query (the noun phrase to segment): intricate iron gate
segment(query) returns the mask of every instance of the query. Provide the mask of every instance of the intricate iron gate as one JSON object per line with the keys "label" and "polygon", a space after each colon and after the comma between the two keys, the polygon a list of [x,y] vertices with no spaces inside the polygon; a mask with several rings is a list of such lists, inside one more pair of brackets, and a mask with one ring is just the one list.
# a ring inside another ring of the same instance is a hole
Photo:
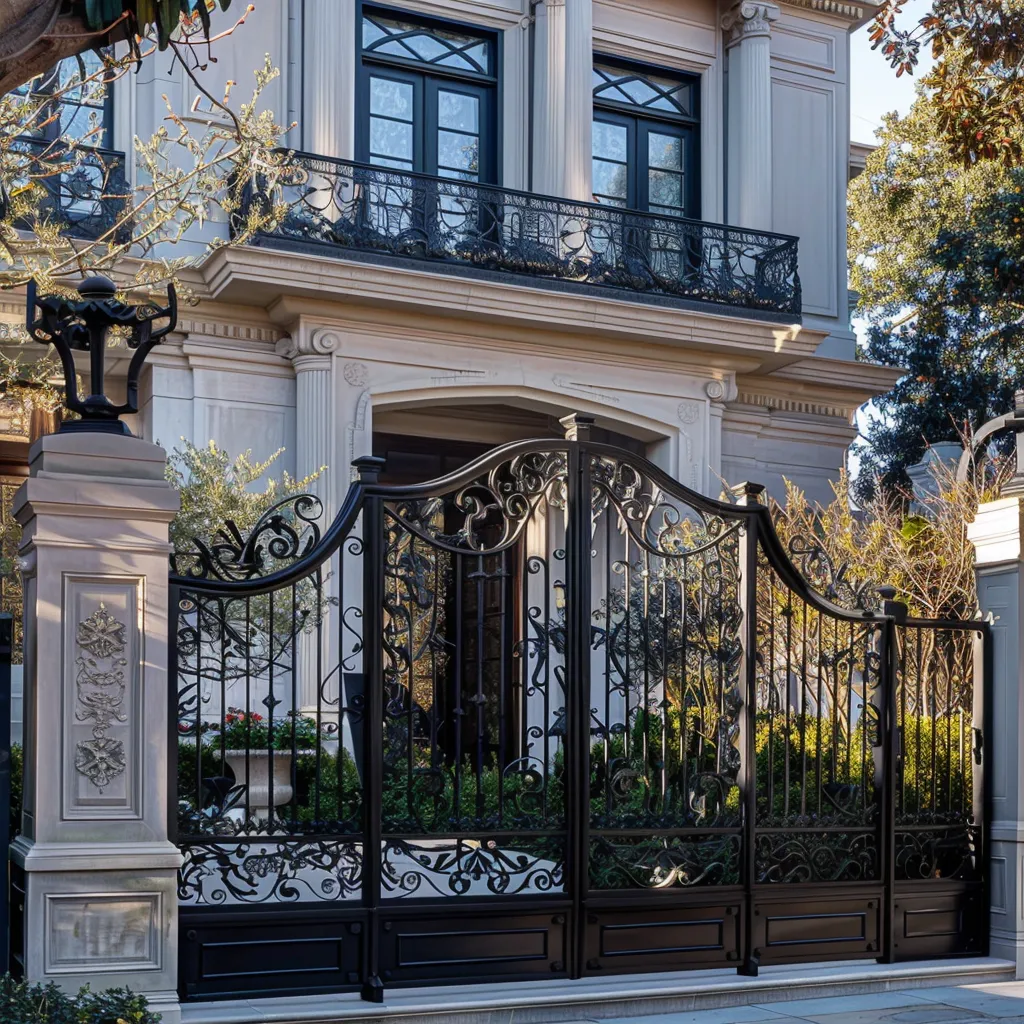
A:
{"label": "intricate iron gate", "polygon": [[178,561],[171,576],[177,838],[185,858],[179,882],[182,995],[189,998],[354,988],[373,1000],[388,985],[583,975],[720,966],[752,973],[762,963],[873,957],[891,959],[984,952],[981,754],[983,623],[914,621],[889,594],[881,610],[867,611],[833,579],[822,597],[805,580],[827,580],[815,547],[783,549],[755,486],[744,487],[736,505],[703,498],[630,453],[588,440],[583,426],[571,439],[512,443],[446,479],[408,488],[379,485],[377,459],[358,460],[359,479],[322,537],[317,498],[285,500],[245,538],[229,530],[220,544]]}

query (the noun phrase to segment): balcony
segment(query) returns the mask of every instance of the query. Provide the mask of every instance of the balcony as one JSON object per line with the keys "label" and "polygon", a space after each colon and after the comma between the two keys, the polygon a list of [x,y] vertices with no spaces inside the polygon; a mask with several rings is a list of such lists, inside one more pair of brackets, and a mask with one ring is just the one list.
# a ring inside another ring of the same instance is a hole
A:
{"label": "balcony", "polygon": [[130,201],[131,190],[126,181],[124,153],[97,147],[78,146],[73,151],[61,142],[22,137],[15,140],[14,148],[29,157],[32,177],[41,183],[47,192],[39,210],[43,216],[60,227],[62,233],[79,240],[95,241],[117,226],[113,241],[121,244],[131,236],[131,224],[119,225]]}
{"label": "balcony", "polygon": [[[283,189],[288,213],[273,230],[256,236],[253,245],[339,255],[354,260],[411,265],[436,271],[655,304],[705,310],[710,305],[735,314],[791,324],[801,319],[801,292],[797,266],[798,240],[794,237],[548,197],[493,186],[386,169],[298,152],[299,180]],[[272,198],[251,188],[242,199],[241,217]]]}

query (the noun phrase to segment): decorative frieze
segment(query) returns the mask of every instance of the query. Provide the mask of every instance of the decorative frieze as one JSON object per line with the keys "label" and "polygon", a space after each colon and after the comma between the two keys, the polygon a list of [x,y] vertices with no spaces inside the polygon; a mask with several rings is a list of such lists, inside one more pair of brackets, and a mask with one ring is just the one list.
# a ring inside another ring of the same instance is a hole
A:
{"label": "decorative frieze", "polygon": [[742,403],[787,412],[839,418],[849,421],[856,411],[856,406],[851,407],[791,398],[777,395],[749,392],[740,392],[737,399]]}
{"label": "decorative frieze", "polygon": [[141,816],[141,754],[139,741],[140,675],[141,654],[138,616],[139,580],[114,581],[72,577],[65,579],[64,621],[65,625],[65,747],[68,759],[64,769],[64,818],[133,818]]}
{"label": "decorative frieze", "polygon": [[114,722],[124,722],[128,719],[124,711],[126,651],[126,625],[111,615],[102,600],[97,609],[77,626],[78,655],[76,665],[78,670],[76,679],[78,708],[75,716],[78,721],[92,722],[93,738],[76,743],[75,768],[102,792],[111,780],[124,772],[126,763],[124,742],[107,735]]}

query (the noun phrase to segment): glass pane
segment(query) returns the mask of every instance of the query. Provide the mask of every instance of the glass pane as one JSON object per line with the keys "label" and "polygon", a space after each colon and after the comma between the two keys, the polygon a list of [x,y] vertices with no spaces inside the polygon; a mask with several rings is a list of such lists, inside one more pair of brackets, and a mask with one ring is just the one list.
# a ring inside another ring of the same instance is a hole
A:
{"label": "glass pane", "polygon": [[650,132],[648,136],[648,158],[650,167],[677,170],[682,170],[682,139],[678,136],[668,135]]}
{"label": "glass pane", "polygon": [[478,171],[479,147],[479,140],[477,136],[440,130],[438,134],[438,165],[444,167],[470,171]]}
{"label": "glass pane", "polygon": [[370,151],[375,154],[409,160],[413,158],[413,137],[411,124],[371,116],[370,123]]}
{"label": "glass pane", "polygon": [[656,99],[658,94],[651,85],[639,78],[626,79],[621,83],[620,87],[635,104],[639,105],[644,105]]}
{"label": "glass pane", "polygon": [[459,181],[475,182],[479,180],[478,174],[474,171],[453,169],[449,168],[439,167],[436,176]]}
{"label": "glass pane", "polygon": [[371,77],[370,102],[370,110],[372,114],[379,114],[406,121],[412,121],[413,87],[411,83],[376,77]]}
{"label": "glass pane", "polygon": [[652,209],[656,206],[677,208],[672,212],[678,212],[682,207],[682,175],[670,172],[651,170],[649,174],[649,204]]}
{"label": "glass pane", "polygon": [[663,110],[693,116],[693,84],[690,78],[675,78],[644,74],[606,66],[595,66],[592,78],[595,97],[652,109]]}
{"label": "glass pane", "polygon": [[617,163],[594,158],[593,163],[593,192],[607,197],[625,199],[627,192],[627,166],[622,163]]}
{"label": "glass pane", "polygon": [[371,155],[369,162],[374,166],[397,169],[403,171],[411,171],[413,168],[412,162],[394,159],[375,155]]}
{"label": "glass pane", "polygon": [[392,20],[374,15],[363,18],[363,48],[368,51],[389,54],[429,64],[437,64],[490,75],[490,48],[487,41],[475,36],[403,21]]}
{"label": "glass pane", "polygon": [[479,97],[442,90],[438,91],[438,123],[441,128],[455,129],[459,131],[475,133],[479,132]]}
{"label": "glass pane", "polygon": [[627,131],[626,126],[595,120],[593,127],[593,156],[614,160],[625,161],[627,150]]}

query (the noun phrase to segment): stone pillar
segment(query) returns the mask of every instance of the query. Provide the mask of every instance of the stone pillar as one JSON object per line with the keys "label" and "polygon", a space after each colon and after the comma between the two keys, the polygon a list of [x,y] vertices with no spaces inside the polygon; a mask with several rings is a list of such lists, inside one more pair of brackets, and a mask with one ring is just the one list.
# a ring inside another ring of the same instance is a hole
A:
{"label": "stone pillar", "polygon": [[565,12],[565,0],[543,0],[535,9],[534,91],[532,192],[561,198],[563,192],[565,159]]}
{"label": "stone pillar", "polygon": [[734,225],[759,230],[772,230],[772,110],[770,52],[770,24],[779,18],[779,7],[762,0],[740,0],[725,13],[722,20],[728,55],[727,222]]}
{"label": "stone pillar", "polygon": [[[340,335],[329,329],[310,330],[300,325],[293,336],[282,340],[277,347],[278,354],[291,359],[296,375],[296,475],[298,479],[320,472],[321,476],[303,489],[318,496],[324,505],[320,524],[321,532],[325,531],[332,521],[337,506],[331,496],[344,494],[348,484],[348,468],[343,457],[337,458],[338,451],[334,393],[334,353],[340,348]],[[317,663],[316,635],[302,633],[297,639],[299,694],[299,711],[316,715],[319,683],[314,667]],[[322,664],[329,664],[329,634],[323,636]]]}
{"label": "stone pillar", "polygon": [[533,192],[589,202],[592,198],[591,171],[592,147],[592,25],[591,0],[544,0],[536,7],[536,28],[534,72]]}
{"label": "stone pillar", "polygon": [[992,621],[992,652],[988,734],[984,736],[984,767],[990,775],[991,809],[989,864],[990,882],[990,956],[1015,962],[1017,979],[1024,978],[1024,745],[1021,741],[1024,725],[1024,610],[1024,497],[1015,494],[981,505],[967,533],[974,546],[979,605],[984,616]]}
{"label": "stone pillar", "polygon": [[178,506],[178,495],[165,480],[165,451],[136,437],[82,432],[44,436],[31,447],[29,479],[16,494],[13,512],[23,528],[25,643],[25,770],[23,832],[12,847],[14,882],[23,889],[24,927],[20,942],[26,978],[37,983],[52,981],[73,992],[88,980],[94,990],[126,985],[145,995],[166,1024],[178,1022],[176,877],[181,856],[168,838],[168,525]]}
{"label": "stone pillar", "polygon": [[303,81],[303,148],[314,154],[350,160],[354,158],[355,91],[355,72],[358,41],[355,0],[331,0],[305,4],[303,26],[305,59]]}
{"label": "stone pillar", "polygon": [[565,159],[563,197],[570,199],[590,202],[593,197],[592,181],[593,55],[592,0],[566,0],[566,26],[565,125]]}

